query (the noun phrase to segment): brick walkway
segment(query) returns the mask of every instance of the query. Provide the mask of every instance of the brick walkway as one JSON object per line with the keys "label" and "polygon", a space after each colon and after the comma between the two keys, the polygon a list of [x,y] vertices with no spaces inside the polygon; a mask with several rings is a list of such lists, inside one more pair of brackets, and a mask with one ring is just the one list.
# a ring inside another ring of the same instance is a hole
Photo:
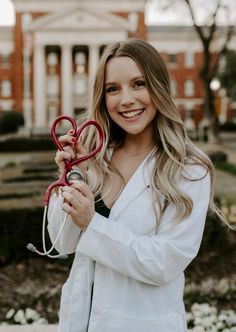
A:
{"label": "brick walkway", "polygon": [[55,325],[35,325],[37,326],[29,325],[25,325],[27,326],[21,325],[16,325],[14,326],[0,326],[0,332],[56,332],[57,330],[57,326]]}

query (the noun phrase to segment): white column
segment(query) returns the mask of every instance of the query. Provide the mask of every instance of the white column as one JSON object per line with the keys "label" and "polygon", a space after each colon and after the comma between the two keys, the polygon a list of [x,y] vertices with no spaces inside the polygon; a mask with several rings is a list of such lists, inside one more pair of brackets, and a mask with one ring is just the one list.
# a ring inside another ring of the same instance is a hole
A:
{"label": "white column", "polygon": [[47,125],[46,106],[46,96],[45,92],[46,82],[46,76],[45,53],[45,49],[43,45],[37,45],[34,52],[34,98],[35,120],[35,126],[38,127],[44,127]]}
{"label": "white column", "polygon": [[74,116],[73,103],[73,83],[72,62],[72,49],[71,45],[63,45],[62,48],[61,69],[61,85],[62,107],[62,114],[69,115],[73,117]]}
{"label": "white column", "polygon": [[91,111],[93,106],[93,88],[96,72],[98,66],[99,58],[99,45],[89,45],[89,75],[88,94],[88,105],[89,111]]}

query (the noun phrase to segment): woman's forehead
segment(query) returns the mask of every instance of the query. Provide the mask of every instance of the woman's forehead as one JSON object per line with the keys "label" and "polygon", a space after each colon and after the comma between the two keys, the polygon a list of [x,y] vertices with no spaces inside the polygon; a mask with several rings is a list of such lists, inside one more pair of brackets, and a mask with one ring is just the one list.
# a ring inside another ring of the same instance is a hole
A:
{"label": "woman's forehead", "polygon": [[121,57],[116,57],[112,58],[107,62],[106,66],[105,75],[105,79],[106,83],[112,82],[118,80],[125,78],[130,79],[137,76],[138,77],[143,76],[142,72],[141,71],[135,61],[131,58],[127,56],[119,56]]}

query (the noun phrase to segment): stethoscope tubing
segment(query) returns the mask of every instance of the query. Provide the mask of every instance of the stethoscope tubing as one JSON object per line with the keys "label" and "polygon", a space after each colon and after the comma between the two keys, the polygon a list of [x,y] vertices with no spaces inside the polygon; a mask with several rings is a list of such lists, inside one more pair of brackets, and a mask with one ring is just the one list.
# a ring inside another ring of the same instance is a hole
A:
{"label": "stethoscope tubing", "polygon": [[51,253],[55,248],[56,244],[57,244],[60,237],[64,229],[68,217],[68,213],[65,213],[65,214],[62,225],[57,236],[55,240],[51,246],[51,248],[47,250],[46,245],[45,235],[46,233],[46,224],[47,216],[48,206],[45,206],[44,209],[43,219],[42,232],[42,238],[43,248],[43,252],[39,251],[32,243],[30,243],[27,245],[27,249],[42,256],[46,256],[50,258],[60,258],[65,259],[69,256],[65,254],[59,254],[51,255]]}
{"label": "stethoscope tubing", "polygon": [[92,120],[87,121],[82,124],[78,130],[75,120],[71,117],[66,115],[62,115],[55,119],[51,127],[51,135],[54,143],[59,150],[62,151],[64,150],[62,146],[57,138],[56,133],[56,127],[60,121],[64,120],[69,121],[72,127],[74,132],[74,136],[77,140],[85,128],[92,125],[97,129],[99,137],[99,144],[94,150],[87,154],[75,160],[71,161],[66,161],[65,169],[62,173],[60,179],[53,183],[47,188],[46,193],[44,197],[44,209],[42,231],[42,236],[43,252],[39,251],[32,243],[27,244],[27,249],[42,256],[46,256],[52,258],[62,258],[64,259],[68,257],[66,254],[58,254],[52,255],[51,253],[54,249],[60,238],[63,231],[69,214],[65,213],[64,219],[58,234],[55,240],[49,249],[47,251],[45,238],[46,230],[46,223],[48,219],[47,215],[48,213],[48,208],[50,200],[52,190],[56,187],[61,187],[69,184],[66,177],[67,173],[73,170],[71,167],[94,156],[101,150],[103,143],[104,138],[102,129],[100,125],[96,121]]}

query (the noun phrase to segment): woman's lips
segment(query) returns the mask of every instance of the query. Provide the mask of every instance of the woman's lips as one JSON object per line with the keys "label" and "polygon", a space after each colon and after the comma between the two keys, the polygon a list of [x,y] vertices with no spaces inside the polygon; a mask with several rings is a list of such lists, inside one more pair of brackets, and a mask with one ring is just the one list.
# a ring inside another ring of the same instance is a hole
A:
{"label": "woman's lips", "polygon": [[136,117],[143,113],[145,109],[143,107],[142,109],[130,110],[131,111],[120,112],[120,115],[125,118],[127,119],[131,119]]}

